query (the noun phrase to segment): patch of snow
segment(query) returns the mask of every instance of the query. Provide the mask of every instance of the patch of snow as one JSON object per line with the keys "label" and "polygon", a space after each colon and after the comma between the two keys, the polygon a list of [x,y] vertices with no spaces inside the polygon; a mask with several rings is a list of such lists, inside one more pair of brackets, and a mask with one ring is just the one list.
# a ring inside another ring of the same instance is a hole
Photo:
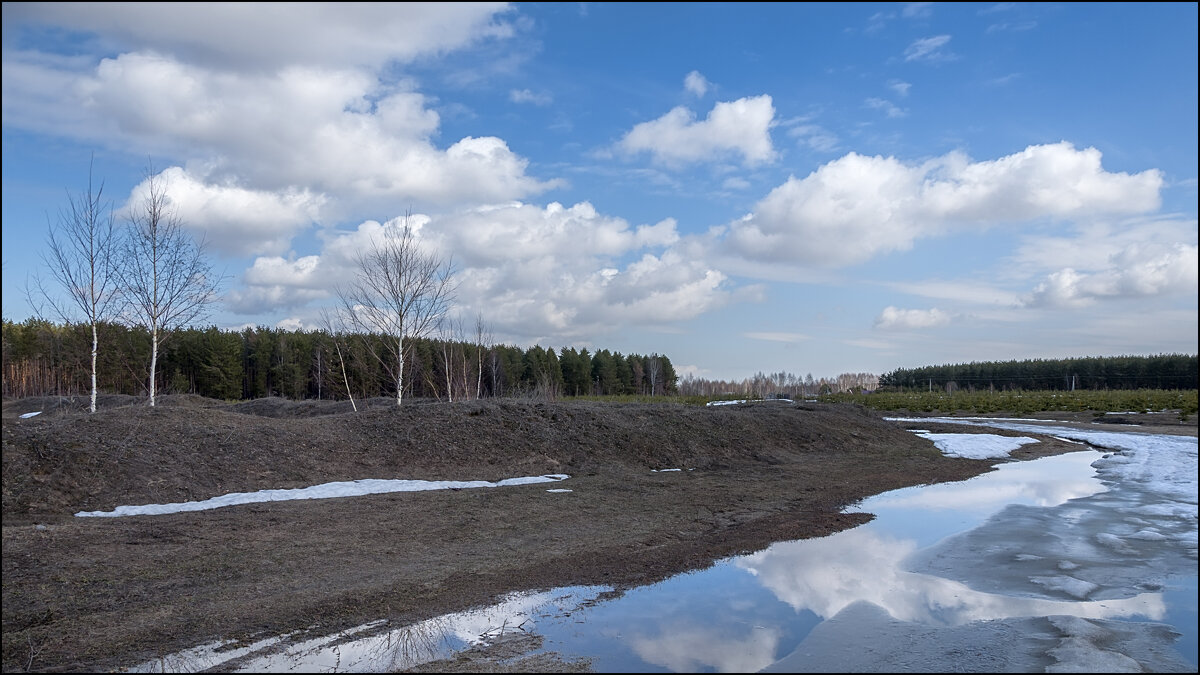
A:
{"label": "patch of snow", "polygon": [[935,445],[947,456],[974,459],[1004,458],[1009,456],[1010,452],[1025,444],[1039,442],[1035,439],[1027,437],[1011,437],[992,434],[950,434],[918,433],[918,435],[933,441]]}
{"label": "patch of snow", "polygon": [[30,418],[39,415],[43,411],[33,411],[35,412],[30,412],[22,414],[19,417],[23,419]]}
{"label": "patch of snow", "polygon": [[488,488],[560,481],[570,477],[565,474],[547,474],[549,475],[512,478],[496,482],[480,481],[438,481],[367,479],[326,483],[305,488],[268,490],[246,493],[231,493],[206,500],[165,504],[152,504],[136,506],[120,506],[112,511],[77,512],[76,517],[114,517],[134,515],[158,515],[181,512],[206,510],[241,504],[304,499],[323,499],[385,493],[447,489]]}
{"label": "patch of snow", "polygon": [[742,399],[738,400],[716,401],[710,401],[706,403],[706,406],[712,406],[729,405],[745,403],[768,403],[772,402],[787,403],[793,403],[794,401],[790,399],[778,398],[774,399],[758,399],[750,400]]}

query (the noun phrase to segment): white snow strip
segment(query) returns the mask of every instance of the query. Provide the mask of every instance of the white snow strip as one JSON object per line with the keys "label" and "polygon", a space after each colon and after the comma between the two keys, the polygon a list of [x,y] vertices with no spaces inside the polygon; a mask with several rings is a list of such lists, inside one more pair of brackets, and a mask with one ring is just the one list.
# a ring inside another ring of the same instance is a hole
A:
{"label": "white snow strip", "polygon": [[438,481],[367,479],[326,483],[305,488],[265,490],[247,493],[231,493],[206,500],[165,504],[152,504],[136,506],[120,506],[112,511],[77,512],[76,517],[113,517],[135,515],[158,515],[188,511],[199,511],[250,503],[307,499],[323,499],[395,492],[494,487],[510,486],[559,481],[569,478],[565,473],[513,478],[496,482],[480,481]]}
{"label": "white snow strip", "polygon": [[652,469],[651,472],[677,472],[682,470],[678,468],[671,468],[669,469],[662,469],[660,470]]}
{"label": "white snow strip", "polygon": [[963,417],[943,418],[884,418],[893,421],[927,421],[950,422],[965,420],[979,421],[1029,422],[1036,423],[1047,423],[1051,421],[1047,420],[1034,418],[982,417],[968,416]]}
{"label": "white snow strip", "polygon": [[33,411],[35,412],[30,412],[22,414],[19,417],[23,419],[33,417],[39,415],[43,411]]}
{"label": "white snow strip", "polygon": [[569,489],[547,489],[546,492],[551,493],[569,493],[574,491]]}
{"label": "white snow strip", "polygon": [[990,434],[953,434],[924,432],[916,434],[931,440],[946,456],[973,459],[1005,458],[1010,452],[1025,444],[1036,443],[1037,439],[1026,437],[1013,437]]}
{"label": "white snow strip", "polygon": [[776,399],[735,400],[717,401],[711,401],[706,403],[706,406],[712,406],[729,405],[745,403],[767,403],[771,402],[788,403],[793,403],[794,401],[790,399],[781,399]]}

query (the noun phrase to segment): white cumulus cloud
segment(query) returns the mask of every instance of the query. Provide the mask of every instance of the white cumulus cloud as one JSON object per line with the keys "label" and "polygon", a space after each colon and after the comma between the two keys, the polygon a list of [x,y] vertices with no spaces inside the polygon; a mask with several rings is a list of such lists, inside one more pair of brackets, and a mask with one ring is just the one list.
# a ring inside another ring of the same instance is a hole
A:
{"label": "white cumulus cloud", "polygon": [[[321,207],[327,199],[306,190],[289,188],[274,192],[248,190],[235,186],[206,184],[179,167],[171,167],[158,174],[155,179],[168,195],[172,209],[184,226],[204,239],[206,243],[219,252],[236,256],[281,253],[289,249],[292,237],[318,220]],[[149,184],[144,181],[133,189],[125,211],[144,202]]]}
{"label": "white cumulus cloud", "polygon": [[698,97],[703,97],[711,85],[704,76],[697,71],[691,71],[685,78],[684,83],[685,89]]}
{"label": "white cumulus cloud", "polygon": [[964,229],[980,229],[1041,219],[1070,219],[1091,216],[1144,213],[1159,208],[1162,173],[1152,169],[1134,175],[1104,171],[1099,150],[1092,148],[1078,150],[1068,143],[1034,146],[997,160],[974,162],[957,152],[919,164],[907,164],[893,157],[867,156],[852,153],[823,165],[804,179],[791,177],[761,200],[750,215],[729,225],[724,241],[729,253],[754,261],[835,267],[859,263],[883,254],[910,249],[916,239]]}
{"label": "white cumulus cloud", "polygon": [[439,140],[440,116],[413,82],[382,71],[383,67],[451,51],[512,33],[500,19],[508,5],[413,3],[393,5],[305,3],[301,5],[243,4],[58,5],[54,3],[4,5],[5,22],[41,23],[98,35],[92,43],[107,46],[106,55],[62,57],[31,51],[5,50],[3,96],[5,125],[156,158],[187,157],[181,180],[170,187],[189,224],[207,230],[213,247],[227,253],[279,255],[288,249],[293,235],[317,219],[320,226],[369,212],[391,211],[397,203],[453,207],[525,198],[560,184],[560,180],[539,180],[527,175],[528,160],[512,151],[503,139],[487,135]]}
{"label": "white cumulus cloud", "polygon": [[774,120],[775,109],[770,96],[762,95],[729,102],[718,102],[705,120],[698,121],[690,110],[678,106],[659,119],[637,125],[622,138],[618,145],[620,149],[629,154],[648,152],[658,161],[670,165],[718,160],[733,155],[740,155],[745,164],[754,165],[774,160],[775,154],[769,132]]}
{"label": "white cumulus cloud", "polygon": [[4,20],[45,24],[102,35],[136,51],[147,50],[225,69],[268,70],[292,64],[379,67],[392,60],[406,62],[422,56],[447,52],[487,38],[505,38],[514,31],[501,17],[512,7],[507,3],[312,3],[4,3]]}
{"label": "white cumulus cloud", "polygon": [[948,313],[936,308],[925,310],[903,309],[888,305],[876,319],[875,324],[877,328],[889,330],[916,330],[936,327],[948,324],[952,318]]}
{"label": "white cumulus cloud", "polygon": [[1144,244],[1131,246],[1111,258],[1107,267],[1094,272],[1083,272],[1068,267],[1051,273],[1035,287],[1025,300],[1027,305],[1051,307],[1086,307],[1104,298],[1136,298],[1168,294],[1196,293],[1198,278],[1198,249],[1196,245],[1177,244],[1170,246]]}
{"label": "white cumulus cloud", "polygon": [[[452,259],[457,270],[457,307],[466,317],[482,311],[498,336],[524,343],[560,344],[591,340],[628,325],[663,325],[689,319],[727,304],[737,294],[724,272],[675,248],[680,239],[674,219],[634,226],[621,219],[601,214],[585,201],[568,207],[555,202],[543,207],[514,201],[437,216],[415,214],[408,218],[424,248]],[[245,289],[230,294],[230,303],[237,311],[250,312],[295,308],[312,299],[333,297],[336,283],[355,275],[355,255],[381,236],[388,223],[366,221],[353,230],[323,232],[324,246],[320,255],[291,259],[275,256],[258,258],[244,276]]]}

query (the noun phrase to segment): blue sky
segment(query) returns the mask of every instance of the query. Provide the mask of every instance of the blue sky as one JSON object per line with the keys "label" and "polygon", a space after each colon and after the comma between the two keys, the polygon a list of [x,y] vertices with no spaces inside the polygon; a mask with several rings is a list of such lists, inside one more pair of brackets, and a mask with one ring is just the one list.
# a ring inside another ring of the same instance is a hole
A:
{"label": "blue sky", "polygon": [[457,312],[485,317],[499,343],[667,354],[681,375],[737,380],[763,370],[825,376],[965,361],[1197,352],[1197,5],[1193,3],[933,3],[297,4],[7,3],[3,5],[3,315],[18,322],[31,315],[22,287],[42,265],[48,219],[86,185],[90,157],[119,215],[137,195],[150,163],[191,232],[203,237],[227,282],[204,325],[313,327],[336,282],[351,275],[353,253],[410,210],[424,245],[454,258],[458,271]]}

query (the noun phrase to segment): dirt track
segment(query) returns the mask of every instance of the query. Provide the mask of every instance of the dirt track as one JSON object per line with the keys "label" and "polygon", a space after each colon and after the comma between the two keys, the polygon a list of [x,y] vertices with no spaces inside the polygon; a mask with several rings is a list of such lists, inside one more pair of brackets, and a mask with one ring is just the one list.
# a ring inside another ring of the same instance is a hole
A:
{"label": "dirt track", "polygon": [[[332,631],[384,618],[397,625],[483,604],[511,591],[602,583],[620,589],[646,584],[781,540],[823,535],[859,524],[865,516],[841,514],[842,507],[867,496],[904,486],[959,480],[987,471],[994,461],[946,459],[929,442],[865,409],[843,405],[762,403],[713,407],[569,402],[407,403],[399,409],[382,398],[352,414],[347,404],[263,400],[231,405],[192,397],[167,397],[156,410],[111,396],[94,416],[51,400],[5,402],[3,438],[3,670],[113,670],[220,638],[251,639],[312,627]],[[367,478],[488,480],[563,473],[571,493],[546,493],[546,485],[398,493],[349,498],[251,504],[190,513],[114,518],[75,518],[77,511],[110,510],[120,505],[200,500],[223,494]],[[1047,438],[1012,454],[1019,459],[1076,450],[1079,446]],[[25,420],[18,415],[35,410],[47,411]]]}

